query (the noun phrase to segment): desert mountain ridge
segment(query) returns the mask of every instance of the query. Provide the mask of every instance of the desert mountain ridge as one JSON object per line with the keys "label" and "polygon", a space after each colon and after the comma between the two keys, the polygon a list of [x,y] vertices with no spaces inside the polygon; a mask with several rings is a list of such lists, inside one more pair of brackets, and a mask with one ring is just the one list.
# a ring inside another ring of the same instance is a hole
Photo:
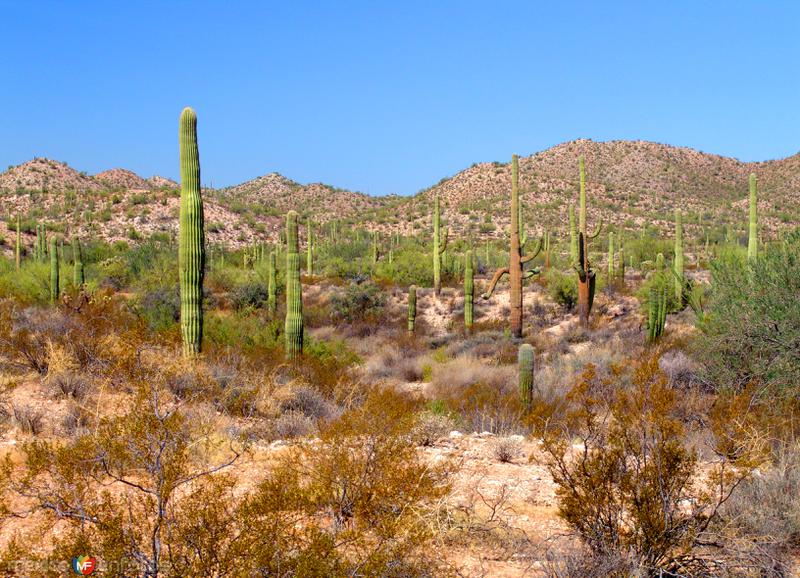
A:
{"label": "desert mountain ridge", "polygon": [[[566,231],[568,205],[577,201],[578,156],[585,156],[590,217],[601,219],[612,227],[633,231],[648,226],[670,231],[674,209],[682,209],[690,236],[708,227],[728,225],[740,231],[747,217],[748,173],[758,175],[760,224],[766,237],[800,222],[800,153],[780,160],[748,162],[687,148],[642,141],[595,141],[584,139],[563,143],[520,159],[521,185],[527,227],[537,232],[545,230]],[[334,220],[386,233],[416,234],[430,228],[430,208],[434,194],[441,197],[445,219],[454,234],[474,238],[502,236],[509,217],[510,164],[485,162],[475,164],[412,196],[372,196],[319,183],[301,184],[274,172],[231,187],[204,190],[208,241],[233,246],[276,241],[286,212],[292,208],[319,225]],[[37,158],[0,173],[0,214],[8,224],[14,214],[75,229],[110,240],[135,239],[157,232],[170,232],[177,229],[178,183],[160,176],[145,178],[121,167],[89,175],[53,159]]]}

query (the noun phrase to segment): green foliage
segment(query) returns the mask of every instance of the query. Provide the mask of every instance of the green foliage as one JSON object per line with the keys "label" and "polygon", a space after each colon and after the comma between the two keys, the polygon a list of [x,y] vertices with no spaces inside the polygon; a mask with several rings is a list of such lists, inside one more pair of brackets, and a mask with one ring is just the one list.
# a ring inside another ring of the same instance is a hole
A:
{"label": "green foliage", "polygon": [[350,323],[357,321],[375,322],[383,316],[386,300],[386,295],[379,286],[369,280],[360,284],[352,283],[348,286],[343,294],[337,294],[331,297],[332,318],[336,321]]}
{"label": "green foliage", "polygon": [[555,268],[551,268],[546,273],[547,288],[550,296],[553,300],[561,305],[567,310],[572,310],[577,302],[578,296],[578,283],[575,275],[567,275]]}
{"label": "green foliage", "polygon": [[699,352],[698,358],[703,360],[710,379],[720,389],[741,390],[749,384],[768,390],[771,395],[796,396],[800,390],[800,321],[800,277],[796,274],[800,263],[800,229],[789,234],[781,251],[771,251],[748,263],[743,252],[727,255],[712,262],[712,287],[707,314],[701,326],[702,336],[695,342]]}

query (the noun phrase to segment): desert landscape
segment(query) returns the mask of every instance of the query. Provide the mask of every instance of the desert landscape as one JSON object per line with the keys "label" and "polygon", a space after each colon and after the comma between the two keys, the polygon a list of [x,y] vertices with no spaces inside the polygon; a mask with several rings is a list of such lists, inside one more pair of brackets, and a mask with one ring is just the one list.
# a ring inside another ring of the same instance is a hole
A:
{"label": "desert landscape", "polygon": [[0,578],[228,578],[788,578],[800,576],[800,130],[797,26],[800,4],[788,2],[409,2],[44,2],[4,2],[0,51],[4,57],[0,139]]}

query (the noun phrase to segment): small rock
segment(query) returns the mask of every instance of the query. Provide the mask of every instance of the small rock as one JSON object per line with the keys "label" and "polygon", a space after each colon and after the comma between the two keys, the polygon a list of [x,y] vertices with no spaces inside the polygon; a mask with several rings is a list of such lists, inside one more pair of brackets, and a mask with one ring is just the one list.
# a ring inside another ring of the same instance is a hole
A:
{"label": "small rock", "polygon": [[449,433],[449,438],[452,439],[458,439],[463,437],[463,435],[460,431],[454,430]]}

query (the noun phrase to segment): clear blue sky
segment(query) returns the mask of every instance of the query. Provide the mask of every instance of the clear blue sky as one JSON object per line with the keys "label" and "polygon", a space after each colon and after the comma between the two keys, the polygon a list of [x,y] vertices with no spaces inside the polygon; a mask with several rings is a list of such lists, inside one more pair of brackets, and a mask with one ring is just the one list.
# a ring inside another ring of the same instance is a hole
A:
{"label": "clear blue sky", "polygon": [[274,170],[301,182],[320,181],[373,194],[414,192],[479,161],[507,160],[512,153],[529,154],[573,138],[654,140],[752,160],[784,157],[800,151],[800,2],[671,1],[601,2],[340,1],[324,2],[117,2],[0,0],[0,167],[45,155],[91,173],[111,167],[127,167],[143,175],[178,176],[177,123],[181,108],[189,104],[197,110],[203,183],[218,186],[234,184]]}

